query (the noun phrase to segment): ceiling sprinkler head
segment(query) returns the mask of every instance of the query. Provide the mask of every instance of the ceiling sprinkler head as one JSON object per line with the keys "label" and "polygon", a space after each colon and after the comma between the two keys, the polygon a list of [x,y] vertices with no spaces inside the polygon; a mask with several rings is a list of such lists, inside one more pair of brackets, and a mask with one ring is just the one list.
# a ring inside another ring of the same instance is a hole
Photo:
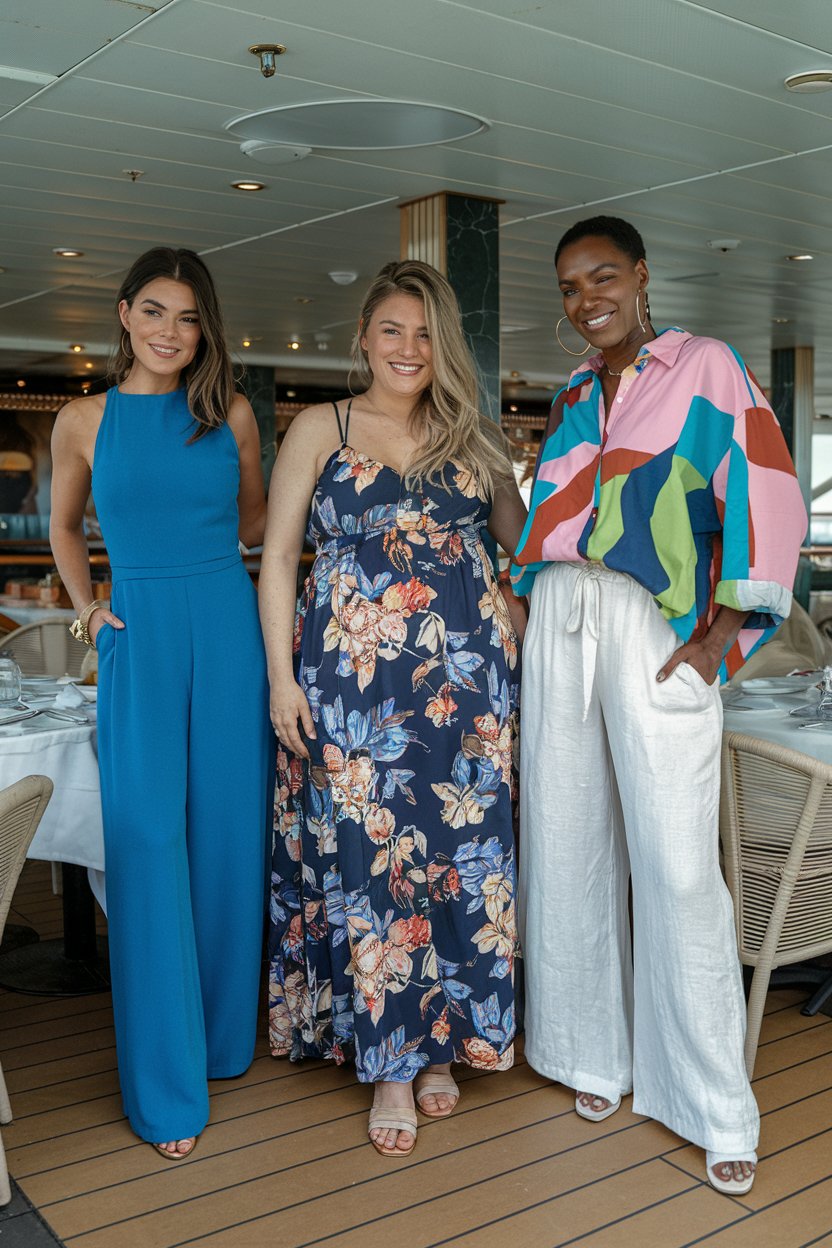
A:
{"label": "ceiling sprinkler head", "polygon": [[249,47],[249,52],[260,59],[260,73],[267,78],[274,76],[276,69],[276,57],[282,55],[286,52],[286,47],[281,44],[254,44]]}

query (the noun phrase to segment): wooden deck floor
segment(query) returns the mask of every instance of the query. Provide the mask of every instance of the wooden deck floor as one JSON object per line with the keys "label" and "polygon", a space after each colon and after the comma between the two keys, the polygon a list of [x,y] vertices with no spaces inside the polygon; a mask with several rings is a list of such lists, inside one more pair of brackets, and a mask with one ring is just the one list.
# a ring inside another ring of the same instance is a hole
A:
{"label": "wooden deck floor", "polygon": [[[711,1248],[832,1248],[832,1018],[800,1016],[801,993],[790,990],[770,994],[754,1084],[763,1117],[760,1175],[749,1197],[736,1201],[715,1193],[704,1181],[702,1153],[627,1107],[601,1125],[589,1124],[573,1114],[571,1093],[540,1078],[520,1058],[513,1071],[499,1075],[463,1074],[461,1107],[448,1121],[420,1120],[418,1146],[410,1158],[392,1163],[377,1156],[365,1139],[368,1094],[350,1071],[314,1062],[298,1066],[272,1060],[261,1042],[254,1064],[244,1078],[212,1084],[212,1119],[191,1161],[169,1164],[134,1137],[120,1111],[110,998],[48,999],[5,993],[0,1000],[0,1053],[16,1119],[3,1132],[11,1174],[57,1236],[73,1248],[382,1248],[434,1248],[451,1244],[458,1248],[675,1248],[703,1244]],[[34,863],[23,877],[10,921],[29,921],[46,937],[60,934],[59,910],[50,892],[48,871]],[[8,1242],[12,1219],[0,1225],[0,1246]]]}

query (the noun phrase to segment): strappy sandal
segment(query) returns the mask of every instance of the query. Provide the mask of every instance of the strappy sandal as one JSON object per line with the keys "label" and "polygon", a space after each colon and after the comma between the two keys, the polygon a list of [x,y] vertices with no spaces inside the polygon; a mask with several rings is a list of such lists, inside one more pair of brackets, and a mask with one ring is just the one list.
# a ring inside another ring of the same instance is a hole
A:
{"label": "strappy sandal", "polygon": [[[162,1144],[152,1143],[152,1147],[163,1157],[168,1160],[177,1161],[184,1161],[192,1155],[196,1145],[197,1137],[192,1137],[192,1141],[190,1148],[185,1152],[181,1152],[177,1150],[170,1150],[165,1148]],[[184,1140],[191,1137],[183,1137]],[[177,1144],[183,1141],[177,1140]]]}
{"label": "strappy sandal", "polygon": [[588,1097],[592,1100],[608,1100],[608,1098],[595,1094],[584,1092],[576,1095],[575,1102],[575,1111],[581,1117],[594,1122],[600,1122],[614,1114],[620,1108],[621,1102],[620,1095],[616,1100],[611,1102],[604,1108],[600,1110],[594,1110],[589,1106],[582,1105],[579,1099],[581,1095]]}
{"label": "strappy sandal", "polygon": [[706,1151],[706,1158],[707,1178],[712,1187],[721,1192],[733,1196],[745,1195],[751,1189],[757,1170],[752,1171],[751,1175],[738,1180],[733,1177],[727,1180],[718,1178],[713,1172],[713,1167],[740,1162],[745,1162],[755,1167],[757,1163],[757,1155],[754,1151],[741,1156],[735,1156]]}
{"label": "strappy sandal", "polygon": [[406,1109],[384,1108],[374,1108],[370,1110],[369,1117],[368,1132],[376,1129],[387,1130],[393,1130],[410,1133],[414,1138],[409,1149],[401,1149],[396,1146],[389,1148],[383,1146],[370,1136],[370,1142],[379,1154],[386,1157],[408,1157],[415,1147],[417,1131],[417,1120],[415,1111]]}
{"label": "strappy sandal", "polygon": [[[460,1096],[460,1091],[453,1078],[450,1074],[428,1072],[424,1076],[418,1077],[414,1087],[415,1101],[421,1113],[430,1118],[439,1119],[448,1117],[455,1109]],[[430,1111],[422,1107],[422,1098],[428,1095],[440,1095],[451,1096],[455,1098],[454,1103],[448,1109],[440,1111]]]}

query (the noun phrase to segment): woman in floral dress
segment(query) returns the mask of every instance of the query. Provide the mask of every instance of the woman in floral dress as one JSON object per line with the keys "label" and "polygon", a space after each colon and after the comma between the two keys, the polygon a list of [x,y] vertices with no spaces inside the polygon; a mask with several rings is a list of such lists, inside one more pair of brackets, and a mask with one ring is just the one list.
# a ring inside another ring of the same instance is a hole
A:
{"label": "woman in floral dress", "polygon": [[[271,921],[271,1041],[273,1053],[355,1060],[359,1080],[376,1085],[369,1138],[384,1155],[405,1156],[416,1143],[415,1101],[429,1117],[447,1116],[460,1094],[449,1073],[452,1060],[485,1070],[510,1066],[514,1033],[515,867],[512,822],[512,748],[517,712],[517,640],[481,540],[486,526],[503,548],[513,552],[526,517],[497,428],[478,413],[474,366],[465,345],[456,300],[446,280],[424,263],[406,261],[385,266],[366,295],[354,348],[356,368],[367,389],[357,398],[307,409],[295,419],[284,441],[272,481],[259,597],[270,670],[272,719],[280,739]],[[316,546],[316,559],[295,612],[296,574],[305,531]]]}

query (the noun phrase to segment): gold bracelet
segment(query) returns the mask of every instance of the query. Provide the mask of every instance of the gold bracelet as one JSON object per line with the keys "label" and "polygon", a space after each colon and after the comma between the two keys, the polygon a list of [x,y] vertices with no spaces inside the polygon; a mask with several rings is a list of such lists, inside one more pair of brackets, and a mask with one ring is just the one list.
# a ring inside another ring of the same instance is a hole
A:
{"label": "gold bracelet", "polygon": [[96,609],[105,609],[107,605],[103,600],[96,599],[89,603],[72,622],[69,627],[69,631],[74,638],[89,646],[93,646],[94,642],[89,632],[89,621]]}

